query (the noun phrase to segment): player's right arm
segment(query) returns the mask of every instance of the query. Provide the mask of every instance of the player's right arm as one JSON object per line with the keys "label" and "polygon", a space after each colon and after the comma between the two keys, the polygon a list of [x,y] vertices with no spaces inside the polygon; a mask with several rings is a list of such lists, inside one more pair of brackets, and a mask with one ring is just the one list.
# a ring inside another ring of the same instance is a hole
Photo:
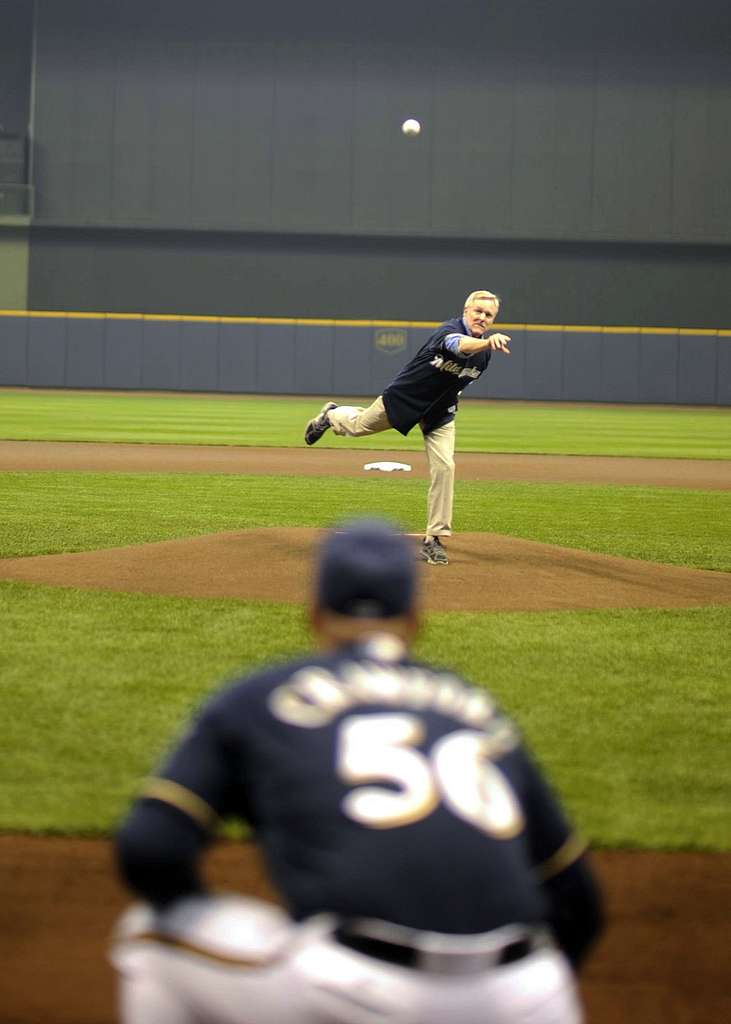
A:
{"label": "player's right arm", "polygon": [[136,802],[117,834],[115,840],[115,852],[118,869],[127,886],[138,896],[156,907],[161,908],[178,899],[206,891],[198,869],[201,854],[210,840],[208,835],[191,819],[170,805],[142,798]]}
{"label": "player's right arm", "polygon": [[557,941],[576,970],[579,967],[604,927],[604,914],[601,895],[585,851],[557,873],[543,879],[543,888],[550,905],[549,923]]}
{"label": "player's right arm", "polygon": [[227,812],[228,777],[228,757],[218,716],[209,709],[199,717],[156,775],[145,782],[138,797],[115,837],[115,851],[119,871],[127,885],[139,896],[157,907],[162,907],[177,899],[206,891],[198,869],[201,855],[210,842],[219,816]]}

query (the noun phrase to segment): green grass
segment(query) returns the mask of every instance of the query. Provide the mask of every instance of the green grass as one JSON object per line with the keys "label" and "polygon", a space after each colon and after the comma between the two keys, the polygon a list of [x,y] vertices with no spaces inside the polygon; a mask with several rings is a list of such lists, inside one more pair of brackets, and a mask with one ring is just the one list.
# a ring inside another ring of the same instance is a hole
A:
{"label": "green grass", "polygon": [[[730,850],[727,717],[731,607],[676,610],[430,615],[417,652],[487,686],[517,718],[581,828],[597,845]],[[0,714],[4,725],[0,759],[0,830],[103,833],[111,829],[138,785],[202,697],[239,668],[293,655],[309,647],[301,607],[87,592],[0,582]],[[92,549],[255,526],[284,525],[322,526],[364,512],[389,515],[410,531],[421,529],[425,506],[425,484],[404,476],[333,479],[166,474],[0,473],[0,557]],[[589,550],[716,570],[731,571],[729,493],[666,488],[460,482],[454,516],[463,531],[490,531]],[[141,441],[301,446],[301,427],[320,400],[0,391],[0,438]],[[729,410],[541,405],[465,402],[458,422],[458,450],[731,458]],[[382,449],[418,450],[419,434],[405,440],[391,431],[380,439]]]}
{"label": "green grass", "polygon": [[[365,512],[387,515],[412,532],[422,528],[425,508],[425,483],[402,477],[328,480],[324,478],[173,474],[9,473],[0,476],[0,558],[118,546],[218,531],[266,526],[322,526]],[[462,482],[456,492],[455,519],[462,531],[488,531],[599,552],[709,569],[731,570],[731,493],[722,491],[694,491],[666,488]]]}
{"label": "green grass", "polygon": [[430,654],[487,686],[519,722],[530,745],[544,765],[580,827],[598,845],[626,847],[731,849],[728,809],[731,798],[727,730],[728,672],[731,659],[731,607],[685,610],[625,610],[535,614],[461,615],[459,637],[451,635],[449,615],[430,617]]}
{"label": "green grass", "polygon": [[87,593],[0,583],[0,694],[3,710],[3,743],[0,759],[0,829],[94,833],[109,828],[152,763],[211,685],[243,663],[275,657],[304,638],[302,612],[292,607],[262,608],[240,602],[205,601]]}
{"label": "green grass", "polygon": [[[102,393],[8,390],[0,392],[0,438],[13,440],[93,441],[302,447],[303,424],[322,406],[322,397],[284,399],[258,396],[225,396],[217,397],[177,394]],[[594,404],[575,405],[469,400],[462,401],[458,422],[458,447],[460,451],[541,453],[721,459],[731,459],[731,414],[728,409],[711,407],[637,407]],[[420,432],[415,429],[406,439],[393,430],[367,440],[368,448],[380,450],[414,451],[422,448]],[[321,447],[364,447],[363,440],[336,439],[330,433],[320,443]],[[347,399],[348,403],[368,403],[371,399]]]}
{"label": "green grass", "polygon": [[[707,608],[688,611],[621,611],[538,614],[465,614],[456,630],[453,615],[432,615],[417,646],[417,655],[455,669],[489,688],[521,724],[529,744],[551,776],[581,830],[598,844],[709,849],[727,849],[729,789],[724,708],[731,627],[731,608]],[[310,645],[301,610],[294,606],[82,592],[8,583],[0,584],[0,624],[4,742],[0,759],[0,829],[97,833],[112,829],[139,785],[196,706],[217,685],[243,668],[300,653]]]}

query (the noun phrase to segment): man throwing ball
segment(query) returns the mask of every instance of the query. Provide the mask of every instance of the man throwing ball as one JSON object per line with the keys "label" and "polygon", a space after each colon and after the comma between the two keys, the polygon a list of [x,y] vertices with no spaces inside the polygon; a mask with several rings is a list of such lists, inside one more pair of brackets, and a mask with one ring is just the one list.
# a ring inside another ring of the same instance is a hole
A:
{"label": "man throwing ball", "polygon": [[487,334],[496,318],[500,305],[500,298],[490,291],[473,291],[466,299],[462,316],[442,323],[378,398],[368,408],[340,405],[330,400],[306,426],[304,438],[307,445],[315,444],[330,427],[339,436],[363,437],[394,428],[405,436],[418,424],[422,430],[430,475],[425,536],[419,551],[420,558],[431,565],[447,565],[449,560],[441,538],[451,536],[454,487],[455,419],[459,397],[466,386],[481,376],[495,350],[509,354],[510,336],[499,333]]}

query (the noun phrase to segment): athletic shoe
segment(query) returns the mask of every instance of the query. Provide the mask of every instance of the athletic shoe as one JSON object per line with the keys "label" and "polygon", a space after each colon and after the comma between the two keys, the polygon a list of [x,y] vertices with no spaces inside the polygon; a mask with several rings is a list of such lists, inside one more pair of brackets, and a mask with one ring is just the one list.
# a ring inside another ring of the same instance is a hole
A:
{"label": "athletic shoe", "polygon": [[330,401],[324,405],[317,416],[309,421],[306,426],[304,436],[305,444],[312,445],[318,441],[330,426],[327,414],[330,410],[337,408],[337,403]]}
{"label": "athletic shoe", "polygon": [[448,555],[438,536],[423,540],[418,553],[418,557],[429,564],[436,565],[444,565],[448,564]]}

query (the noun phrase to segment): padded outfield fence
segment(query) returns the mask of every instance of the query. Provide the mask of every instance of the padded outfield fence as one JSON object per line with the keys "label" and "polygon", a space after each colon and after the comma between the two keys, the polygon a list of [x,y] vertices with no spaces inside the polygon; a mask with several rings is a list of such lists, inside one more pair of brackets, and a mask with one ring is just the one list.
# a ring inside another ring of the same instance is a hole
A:
{"label": "padded outfield fence", "polygon": [[[239,393],[377,395],[437,325],[421,322],[269,318],[198,317],[163,315],[0,311],[0,386],[160,390]],[[510,358],[494,358],[489,372],[469,388],[469,397],[523,400],[715,405],[731,405],[731,330],[665,328],[496,324],[513,337]]]}

